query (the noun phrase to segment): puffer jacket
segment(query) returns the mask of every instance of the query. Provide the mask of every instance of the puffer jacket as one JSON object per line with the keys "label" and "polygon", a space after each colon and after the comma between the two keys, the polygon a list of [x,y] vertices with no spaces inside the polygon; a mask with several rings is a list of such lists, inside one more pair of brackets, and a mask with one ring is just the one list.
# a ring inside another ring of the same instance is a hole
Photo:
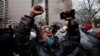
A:
{"label": "puffer jacket", "polygon": [[26,55],[29,54],[31,54],[33,56],[67,56],[69,54],[79,45],[80,41],[80,36],[78,28],[78,24],[77,24],[75,29],[72,28],[73,32],[74,34],[74,32],[78,34],[74,35],[76,34],[70,36],[70,35],[65,37],[65,40],[61,41],[62,42],[57,41],[56,37],[58,36],[55,36],[54,41],[55,39],[55,44],[51,47],[44,46],[43,44],[34,40],[33,41],[29,41],[29,37],[30,33],[29,35],[32,26],[34,22],[34,20],[28,16],[24,15],[26,16],[22,17],[21,21],[18,27],[15,32],[15,38],[14,39],[16,40],[14,40],[17,47],[17,49],[18,53],[23,54],[24,53],[25,54],[26,53],[28,54],[24,55],[22,56],[28,56],[30,55]]}

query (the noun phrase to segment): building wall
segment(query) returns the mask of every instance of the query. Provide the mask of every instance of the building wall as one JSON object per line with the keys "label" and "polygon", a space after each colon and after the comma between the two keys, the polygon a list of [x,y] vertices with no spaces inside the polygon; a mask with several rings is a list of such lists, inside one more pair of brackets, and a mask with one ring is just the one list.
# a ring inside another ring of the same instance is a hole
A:
{"label": "building wall", "polygon": [[0,0],[0,19],[6,19],[8,15],[8,1],[6,0]]}
{"label": "building wall", "polygon": [[14,22],[14,24],[18,23],[17,24],[19,23],[22,16],[26,14],[28,14],[28,13],[31,8],[31,0],[9,0],[8,3],[9,3],[8,6],[8,12],[9,10],[8,14],[9,12],[8,16],[9,14],[9,19],[12,19]]}
{"label": "building wall", "polygon": [[[31,8],[31,2],[32,4],[31,0],[9,0],[8,3],[8,9],[9,13],[8,11],[9,15],[8,13],[9,19],[12,19],[16,25],[16,22],[18,24],[19,23],[21,18],[23,15],[28,13]],[[61,21],[60,18],[59,14],[63,11],[68,10],[66,9],[71,9],[72,5],[71,0],[48,0],[48,14],[49,24],[52,24],[53,22],[57,22]]]}
{"label": "building wall", "polygon": [[61,22],[60,17],[60,13],[63,11],[68,10],[72,8],[72,1],[70,0],[48,0],[49,3],[48,4],[49,10],[48,8],[49,14],[49,24],[52,24],[54,22]]}
{"label": "building wall", "polygon": [[5,24],[8,19],[8,0],[0,0],[0,28],[5,26]]}

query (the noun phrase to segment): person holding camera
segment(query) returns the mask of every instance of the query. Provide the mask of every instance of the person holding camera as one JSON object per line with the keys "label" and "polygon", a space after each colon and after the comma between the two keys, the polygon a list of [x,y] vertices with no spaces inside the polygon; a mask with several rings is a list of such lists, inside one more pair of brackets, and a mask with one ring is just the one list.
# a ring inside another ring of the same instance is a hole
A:
{"label": "person holding camera", "polygon": [[[75,10],[74,9],[60,13],[60,16],[61,20],[64,20],[64,24],[62,28],[59,30],[58,31],[56,34],[56,35],[60,35],[58,37],[58,39],[63,39],[63,36],[80,36],[79,25],[78,23],[74,21],[75,17]],[[63,35],[58,33],[63,33],[64,35]],[[80,37],[78,40],[80,41]],[[64,33],[65,33],[66,34],[64,34]],[[62,36],[61,37],[61,35],[62,35]]]}
{"label": "person holding camera", "polygon": [[[78,25],[77,23],[73,22],[73,18],[71,15],[70,19],[66,19],[67,22],[68,20],[68,30],[67,28],[68,32],[68,36],[67,33],[64,38],[66,38],[62,41],[60,42],[55,38],[58,38],[58,35],[54,36],[52,35],[52,31],[50,30],[53,30],[49,27],[48,26],[44,28],[38,33],[36,39],[37,37],[38,41],[32,40],[33,41],[29,41],[30,32],[33,25],[35,19],[33,18],[36,16],[42,14],[44,10],[43,9],[40,5],[37,5],[33,6],[29,14],[24,16],[24,18],[23,16],[18,27],[15,32],[15,35],[14,40],[16,47],[15,45],[16,53],[19,53],[20,55],[21,56],[66,56],[72,52],[79,44],[80,40],[80,36],[79,32]],[[60,35],[62,35],[61,33]]]}

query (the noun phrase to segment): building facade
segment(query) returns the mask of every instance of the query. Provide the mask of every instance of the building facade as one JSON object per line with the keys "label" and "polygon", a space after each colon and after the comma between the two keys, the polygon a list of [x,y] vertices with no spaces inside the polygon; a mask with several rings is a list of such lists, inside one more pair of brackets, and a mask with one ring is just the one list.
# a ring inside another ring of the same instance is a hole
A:
{"label": "building facade", "polygon": [[50,25],[54,23],[55,22],[62,22],[62,20],[60,18],[60,13],[67,10],[72,9],[72,1],[70,0],[48,0],[48,14],[49,18],[48,16],[49,20],[49,23]]}
{"label": "building facade", "polygon": [[[44,14],[42,16],[38,17],[40,19],[45,19],[47,24],[51,25],[56,22],[60,22],[58,23],[62,22],[60,19],[60,13],[67,10],[72,9],[72,0],[34,0],[34,4],[39,4],[45,8],[44,10],[45,10]],[[44,18],[42,18],[42,17],[43,17]]]}
{"label": "building facade", "polygon": [[12,19],[14,24],[17,25],[19,24],[20,20],[23,15],[28,14],[33,4],[41,4],[39,5],[43,4],[41,5],[45,7],[44,11],[45,9],[45,13],[41,16],[36,18],[41,18],[45,20],[46,18],[46,22],[51,25],[53,22],[57,22],[61,21],[60,18],[59,14],[63,11],[68,10],[66,9],[71,9],[72,8],[72,4],[71,0],[40,0],[42,1],[38,0],[8,0],[8,19]]}
{"label": "building facade", "polygon": [[21,17],[22,17],[26,14],[28,14],[31,8],[31,0],[9,0],[8,3],[9,3],[8,8],[9,12],[8,15],[10,20],[11,18],[14,24],[19,24],[19,23],[21,19]]}
{"label": "building facade", "polygon": [[3,27],[5,23],[8,19],[8,0],[0,0],[0,27]]}

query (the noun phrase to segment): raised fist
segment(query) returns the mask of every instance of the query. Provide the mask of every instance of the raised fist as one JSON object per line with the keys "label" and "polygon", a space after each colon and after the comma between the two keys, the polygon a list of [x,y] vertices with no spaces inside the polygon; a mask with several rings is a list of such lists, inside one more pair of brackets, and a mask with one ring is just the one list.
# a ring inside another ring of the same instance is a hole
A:
{"label": "raised fist", "polygon": [[42,7],[43,6],[38,5],[34,5],[31,9],[29,17],[30,15],[31,17],[34,16],[42,14],[44,11]]}

